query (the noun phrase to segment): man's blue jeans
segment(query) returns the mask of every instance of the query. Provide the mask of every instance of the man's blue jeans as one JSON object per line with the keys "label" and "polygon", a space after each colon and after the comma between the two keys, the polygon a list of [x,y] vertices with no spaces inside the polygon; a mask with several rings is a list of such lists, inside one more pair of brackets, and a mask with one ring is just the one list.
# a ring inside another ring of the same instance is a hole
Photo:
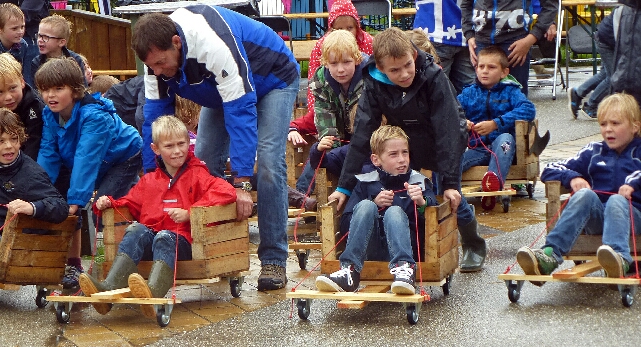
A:
{"label": "man's blue jeans", "polygon": [[[171,231],[166,230],[162,230],[156,233],[142,224],[138,223],[134,223],[126,228],[126,232],[118,248],[118,253],[125,253],[137,264],[142,260],[162,260],[173,270],[175,266],[176,247],[178,247],[178,260],[192,260],[191,245],[186,238]],[[176,236],[178,236],[178,245],[176,245]]]}
{"label": "man's blue jeans", "polygon": [[550,247],[554,250],[554,256],[560,265],[563,261],[562,256],[569,252],[582,232],[591,235],[597,235],[602,234],[602,243],[610,246],[629,263],[633,262],[630,254],[629,241],[631,232],[630,215],[630,208],[633,209],[635,232],[638,236],[641,232],[641,212],[630,205],[629,201],[622,196],[617,194],[611,195],[604,206],[595,192],[590,189],[585,188],[580,190],[571,196],[556,225],[549,233],[543,248]]}
{"label": "man's blue jeans", "polygon": [[488,171],[494,172],[503,184],[509,172],[510,167],[514,159],[515,151],[515,141],[513,136],[507,132],[500,135],[488,146],[495,155],[481,145],[473,149],[467,149],[464,153],[462,161],[462,173],[474,166],[488,165]]}
{"label": "man's blue jeans", "polygon": [[139,173],[142,168],[142,159],[141,152],[139,152],[125,161],[114,165],[109,169],[96,185],[96,196],[101,197],[99,196],[107,195],[111,196],[115,199],[122,197],[128,193],[130,189],[137,181]]}
{"label": "man's blue jeans", "polygon": [[[260,99],[256,105],[258,118],[257,122],[258,140],[257,153],[246,153],[247,157],[256,155],[257,163],[258,218],[260,241],[258,249],[258,256],[261,262],[261,266],[272,264],[285,267],[288,254],[287,236],[286,232],[288,203],[285,155],[288,129],[292,115],[294,102],[299,89],[299,79],[283,89],[274,89]],[[215,109],[203,107],[200,114],[199,127],[195,151],[195,155],[204,161],[212,174],[222,178],[229,154],[230,139],[225,127],[223,108]]]}
{"label": "man's blue jeans", "polygon": [[456,46],[435,42],[431,42],[440,58],[440,66],[445,74],[454,86],[458,94],[460,94],[464,86],[474,83],[476,76],[475,70],[471,62],[469,50],[467,46]]}
{"label": "man's blue jeans", "polygon": [[595,110],[598,106],[602,99],[610,93],[610,73],[614,68],[614,52],[612,48],[597,41],[596,43],[599,54],[601,58],[601,68],[599,72],[591,77],[580,85],[575,90],[579,96],[584,97],[591,91],[593,91],[587,102],[588,105]]}
{"label": "man's blue jeans", "polygon": [[408,217],[400,206],[389,206],[383,214],[383,226],[384,230],[380,230],[380,218],[377,205],[372,200],[363,200],[354,207],[346,248],[339,258],[341,266],[352,264],[357,272],[361,272],[365,260],[390,261],[389,268],[396,266],[400,262],[414,263]]}
{"label": "man's blue jeans", "polygon": [[[509,72],[522,86],[521,90],[527,97],[528,93],[528,81],[529,77],[530,63],[531,56],[528,50],[528,52],[525,61],[522,65],[510,66],[510,70]],[[523,38],[518,37],[497,45],[505,52],[508,57],[511,52],[509,49],[510,45],[518,40]],[[477,40],[476,43],[477,46],[476,51],[477,55],[483,48],[492,44],[488,43],[484,43]]]}
{"label": "man's blue jeans", "polygon": [[[312,179],[314,178],[315,168],[312,167],[308,159],[305,164],[301,174],[297,180],[296,185],[296,189],[300,192],[306,194],[309,190],[309,194],[313,193],[315,186],[315,180],[312,184]],[[311,184],[311,189],[310,187]]]}

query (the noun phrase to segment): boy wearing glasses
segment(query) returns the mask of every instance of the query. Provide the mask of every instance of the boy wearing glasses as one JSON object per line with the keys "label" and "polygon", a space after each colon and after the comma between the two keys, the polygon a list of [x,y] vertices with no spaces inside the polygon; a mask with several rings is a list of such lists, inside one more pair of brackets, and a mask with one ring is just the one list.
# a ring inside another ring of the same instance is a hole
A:
{"label": "boy wearing glasses", "polygon": [[36,36],[36,41],[39,51],[39,55],[34,58],[31,63],[31,74],[27,78],[27,83],[33,86],[35,74],[41,65],[51,58],[62,58],[71,57],[77,62],[81,69],[84,77],[85,71],[85,65],[81,57],[76,53],[67,48],[66,44],[71,32],[71,23],[62,16],[54,14],[43,19],[40,23],[38,32]]}

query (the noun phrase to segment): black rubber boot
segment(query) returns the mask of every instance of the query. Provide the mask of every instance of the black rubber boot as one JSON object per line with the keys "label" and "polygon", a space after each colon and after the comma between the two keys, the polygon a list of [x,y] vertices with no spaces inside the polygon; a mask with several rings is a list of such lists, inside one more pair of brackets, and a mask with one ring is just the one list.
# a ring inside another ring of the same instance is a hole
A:
{"label": "black rubber boot", "polygon": [[459,231],[461,239],[463,254],[462,260],[460,264],[460,272],[473,272],[480,271],[483,266],[487,251],[486,242],[478,233],[478,224],[475,217],[471,222],[463,226],[459,226]]}
{"label": "black rubber boot", "polygon": [[[148,281],[145,281],[143,277],[140,274],[136,273],[131,274],[128,279],[128,284],[133,296],[137,298],[161,298],[165,296],[167,292],[171,287],[173,282],[173,269],[162,260],[156,260],[152,265]],[[152,305],[141,305],[141,309],[144,315],[149,318],[155,318],[155,312]]]}
{"label": "black rubber boot", "polygon": [[[128,276],[137,271],[137,266],[133,260],[125,253],[118,253],[115,258],[105,280],[103,281],[98,281],[90,275],[83,273],[79,276],[79,284],[85,296],[90,296],[95,293],[128,287]],[[103,303],[94,303],[93,305],[97,312],[104,315],[109,312],[112,306],[111,304]]]}
{"label": "black rubber boot", "polygon": [[306,211],[316,211],[316,199],[309,197],[306,198],[304,194],[300,192],[296,189],[288,187],[288,200],[289,206],[296,207],[294,208],[299,208],[303,207],[304,202],[304,207]]}

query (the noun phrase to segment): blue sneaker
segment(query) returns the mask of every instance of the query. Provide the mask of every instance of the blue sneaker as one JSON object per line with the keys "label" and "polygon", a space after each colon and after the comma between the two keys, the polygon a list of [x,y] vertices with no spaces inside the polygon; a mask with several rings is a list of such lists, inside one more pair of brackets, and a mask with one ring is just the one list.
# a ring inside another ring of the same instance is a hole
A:
{"label": "blue sneaker", "polygon": [[578,94],[573,87],[568,90],[568,94],[569,108],[572,114],[574,119],[578,119],[578,114],[580,107],[582,99],[582,97],[578,95]]}
{"label": "blue sneaker", "polygon": [[67,289],[79,287],[79,277],[81,273],[85,273],[82,267],[71,266],[67,265],[65,268],[65,273],[62,279],[61,283],[64,289]]}

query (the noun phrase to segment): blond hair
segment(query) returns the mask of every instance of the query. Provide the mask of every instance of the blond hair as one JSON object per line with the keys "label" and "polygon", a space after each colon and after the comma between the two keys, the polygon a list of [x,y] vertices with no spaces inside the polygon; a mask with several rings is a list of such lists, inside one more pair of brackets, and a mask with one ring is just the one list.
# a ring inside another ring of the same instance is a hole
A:
{"label": "blond hair", "polygon": [[385,30],[375,36],[373,40],[373,51],[376,64],[380,66],[384,66],[383,59],[390,57],[397,59],[405,57],[408,54],[413,55],[416,51],[407,35],[404,34],[403,31],[395,27],[393,27]]}
{"label": "blond hair", "polygon": [[90,86],[87,91],[92,94],[100,91],[101,95],[105,93],[114,85],[119,83],[120,81],[116,78],[112,76],[108,75],[99,75],[94,77]]}
{"label": "blond hair", "polygon": [[425,52],[431,55],[434,59],[434,63],[440,64],[440,59],[425,30],[418,28],[411,30],[405,31],[405,33],[412,43],[416,45],[420,49]]}
{"label": "blond hair", "polygon": [[72,30],[71,31],[72,24],[65,17],[55,14],[46,17],[41,20],[40,25],[49,25],[56,33],[57,37],[62,39],[69,40],[70,35]]}
{"label": "blond hair", "polygon": [[4,29],[4,28],[7,23],[11,18],[15,18],[22,21],[24,26],[25,18],[24,14],[19,7],[12,3],[2,3],[0,6],[0,29]]}
{"label": "blond hair", "polygon": [[179,119],[189,128],[196,129],[199,121],[199,117],[202,106],[188,99],[183,98],[177,95],[176,94],[175,103],[175,116]]}
{"label": "blond hair", "polygon": [[152,124],[152,142],[158,146],[161,139],[165,139],[171,136],[183,137],[189,142],[189,136],[188,131],[184,123],[179,119],[173,116],[169,115],[164,115],[156,119]]}
{"label": "blond hair", "polygon": [[23,80],[22,67],[20,63],[9,53],[2,53],[0,56],[0,82],[3,82],[5,84],[12,82],[16,80]]}
{"label": "blond hair", "polygon": [[386,125],[382,125],[376,130],[372,134],[370,141],[370,145],[372,153],[379,156],[384,152],[385,148],[385,142],[392,139],[399,139],[403,140],[408,144],[408,137],[404,131],[400,127],[396,126]]}
{"label": "blond hair", "polygon": [[333,52],[335,58],[345,58],[349,57],[353,58],[356,64],[360,64],[362,61],[362,56],[355,38],[353,34],[345,30],[332,30],[325,38],[322,45],[320,63],[323,65],[328,65],[330,58],[329,58]]}
{"label": "blond hair", "polygon": [[629,121],[631,125],[637,124],[639,126],[639,130],[635,133],[635,137],[641,137],[641,110],[638,103],[634,97],[625,93],[616,93],[608,96],[601,101],[597,110],[597,116],[598,122],[604,121],[610,113],[618,111],[621,116]]}

